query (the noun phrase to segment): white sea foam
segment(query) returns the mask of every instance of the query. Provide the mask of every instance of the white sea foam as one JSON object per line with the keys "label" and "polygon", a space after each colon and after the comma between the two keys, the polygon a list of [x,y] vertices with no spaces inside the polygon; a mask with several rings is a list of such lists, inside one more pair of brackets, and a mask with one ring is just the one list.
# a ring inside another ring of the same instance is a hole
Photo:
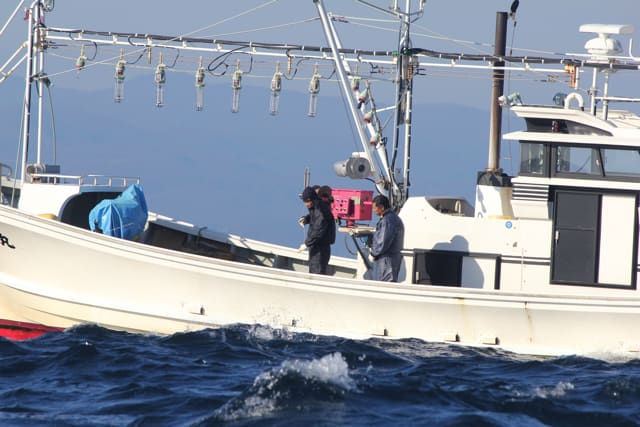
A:
{"label": "white sea foam", "polygon": [[308,379],[315,379],[327,383],[336,385],[346,390],[352,390],[355,386],[355,382],[349,376],[348,364],[339,352],[324,356],[319,359],[315,359],[310,361],[296,360],[283,362],[280,369],[292,370],[298,373]]}
{"label": "white sea foam", "polygon": [[569,382],[561,382],[552,387],[537,387],[534,389],[534,393],[537,397],[544,398],[555,398],[565,396],[567,393],[575,388],[573,384]]}
{"label": "white sea foam", "polygon": [[249,334],[254,338],[261,341],[270,341],[274,339],[292,339],[292,333],[285,329],[275,329],[268,326],[260,325],[255,325],[250,327]]}
{"label": "white sea foam", "polygon": [[325,356],[319,359],[309,360],[286,360],[277,368],[261,374],[254,380],[254,386],[259,388],[258,394],[273,390],[282,378],[291,373],[299,375],[308,380],[315,380],[320,382],[337,386],[346,391],[351,390],[355,388],[355,382],[350,378],[349,374],[348,365],[340,353],[334,353]]}
{"label": "white sea foam", "polygon": [[350,378],[348,365],[340,353],[331,353],[319,359],[307,360],[289,360],[282,362],[280,366],[258,375],[254,381],[253,386],[241,396],[230,401],[216,411],[216,418],[225,421],[231,421],[241,419],[263,417],[278,410],[284,402],[291,399],[290,392],[283,384],[292,376],[297,376],[305,379],[305,384],[320,383],[330,385],[339,389],[343,392],[355,389],[355,382]]}

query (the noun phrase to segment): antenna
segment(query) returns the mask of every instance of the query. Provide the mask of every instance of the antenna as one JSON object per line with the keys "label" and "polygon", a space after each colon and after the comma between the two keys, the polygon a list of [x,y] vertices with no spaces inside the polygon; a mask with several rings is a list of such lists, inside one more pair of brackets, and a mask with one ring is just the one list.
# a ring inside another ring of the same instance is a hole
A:
{"label": "antenna", "polygon": [[[579,27],[579,32],[590,33],[597,33],[598,37],[591,39],[585,43],[585,48],[591,55],[593,61],[606,63],[611,62],[615,56],[622,52],[622,48],[619,41],[610,37],[612,35],[632,34],[634,31],[634,25],[584,24]],[[606,120],[608,116],[608,106],[609,102],[608,97],[609,78],[611,73],[616,70],[603,69],[604,78],[603,93],[602,97],[603,105],[603,118]],[[593,68],[592,86],[590,90],[591,100],[591,114],[596,115],[596,96],[597,90],[596,86],[598,69]]]}

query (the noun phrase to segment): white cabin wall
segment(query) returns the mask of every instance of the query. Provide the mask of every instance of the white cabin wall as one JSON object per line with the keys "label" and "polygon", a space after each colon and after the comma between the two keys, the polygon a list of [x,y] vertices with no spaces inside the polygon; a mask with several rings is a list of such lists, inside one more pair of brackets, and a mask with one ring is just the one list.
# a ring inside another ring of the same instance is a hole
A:
{"label": "white cabin wall", "polygon": [[526,200],[513,200],[512,203],[514,215],[517,218],[550,219],[550,204],[547,202],[534,201]]}
{"label": "white cabin wall", "polygon": [[[463,259],[461,287],[471,288],[494,289],[495,263],[487,255],[497,255],[501,256],[499,286],[502,291],[515,292],[535,292],[571,295],[602,295],[610,292],[607,287],[551,284],[550,277],[552,241],[552,221],[548,219],[482,219],[463,216],[444,214],[434,209],[424,197],[413,197],[406,202],[400,214],[406,228],[414,232],[405,234],[405,265],[411,273],[413,269],[410,250],[433,250],[456,251],[471,254]],[[614,211],[624,210],[622,217],[609,217],[607,228],[613,230],[614,224],[627,223],[620,232],[629,234],[629,204],[634,203],[624,196],[611,198],[607,197],[607,209]],[[617,253],[610,246],[604,256],[610,259],[611,264],[604,269],[609,274],[615,274],[617,268],[613,259]],[[618,289],[620,295],[628,293],[639,294],[640,290],[630,289]],[[631,246],[633,239],[627,236],[623,241],[627,241]]]}
{"label": "white cabin wall", "polygon": [[477,185],[476,190],[475,211],[474,216],[478,218],[510,218],[514,216],[511,204],[512,192],[512,187],[505,187],[482,185]]}
{"label": "white cabin wall", "polygon": [[517,239],[512,242],[510,251],[503,252],[503,261],[501,265],[501,274],[500,289],[508,291],[537,291],[548,290],[550,275],[551,240],[552,230],[552,222],[548,220],[521,219],[512,221],[516,232]]}
{"label": "white cabin wall", "polygon": [[[405,234],[405,249],[457,251],[471,254],[463,258],[462,275],[462,286],[472,288],[494,289],[496,268],[495,256],[504,257],[510,261],[500,263],[500,278],[499,285],[501,289],[521,290],[522,284],[528,282],[525,273],[532,272],[538,281],[543,275],[542,284],[549,284],[549,269],[551,222],[547,220],[526,220],[478,218],[443,214],[433,208],[424,197],[414,197],[406,202],[400,214],[406,228],[415,232]],[[516,261],[533,259],[544,264],[531,267]],[[541,236],[532,241],[531,236]],[[529,242],[526,248],[522,242]]]}
{"label": "white cabin wall", "polygon": [[630,268],[632,263],[633,251],[636,208],[636,196],[624,195],[602,195],[599,259],[598,282],[610,284],[630,285],[632,272]]}
{"label": "white cabin wall", "polygon": [[79,187],[76,185],[50,184],[36,183],[24,183],[21,189],[20,198],[18,207],[22,210],[36,215],[43,214],[53,214],[59,217],[64,205],[69,198],[79,193]]}
{"label": "white cabin wall", "polygon": [[496,259],[479,258],[471,256],[464,256],[462,262],[462,287],[469,288],[490,289],[495,287],[496,270],[498,269]]}

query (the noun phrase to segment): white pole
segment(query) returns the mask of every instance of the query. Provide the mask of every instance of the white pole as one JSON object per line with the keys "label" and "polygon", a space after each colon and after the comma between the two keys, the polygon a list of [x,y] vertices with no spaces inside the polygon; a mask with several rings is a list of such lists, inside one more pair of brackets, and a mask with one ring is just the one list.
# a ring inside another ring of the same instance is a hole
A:
{"label": "white pole", "polygon": [[26,55],[22,55],[24,56],[6,72],[4,71],[21,51],[24,49],[25,45],[23,43],[14,53],[0,68],[0,83],[10,76],[21,63],[26,59]]}
{"label": "white pole", "polygon": [[349,109],[353,120],[356,125],[359,136],[364,147],[368,143],[367,138],[355,105],[351,95],[350,96],[351,91],[349,85],[344,65],[341,59],[337,43],[333,35],[322,0],[313,0],[316,5],[327,41],[333,53],[335,63],[339,81],[343,91],[348,96],[349,104]]}
{"label": "white pole", "polygon": [[[406,79],[406,84],[404,100],[405,101],[404,116],[404,157],[403,172],[404,170],[401,203],[403,205],[409,195],[410,177],[410,162],[412,114],[412,92],[413,78],[409,76],[413,71],[408,68],[412,66],[409,56],[405,57],[404,71],[407,74],[402,78]],[[405,15],[405,29],[407,42],[409,38],[410,22],[409,17],[411,0],[406,0]]]}
{"label": "white pole", "polygon": [[[326,12],[322,0],[313,0],[317,8],[318,12],[328,44],[332,51],[335,66],[341,88],[347,100],[352,119],[356,127],[362,146],[366,153],[373,173],[376,173],[375,165],[372,159],[370,144],[363,125],[363,121],[360,116],[353,96],[345,68],[339,49],[339,41]],[[382,184],[377,181],[375,185]]]}
{"label": "white pole", "polygon": [[4,26],[0,30],[0,35],[1,37],[10,23],[13,19],[24,3],[24,0],[21,0],[11,15],[8,19]]}
{"label": "white pole", "polygon": [[590,103],[591,101],[590,110],[591,114],[595,116],[596,112],[596,107],[597,79],[597,75],[598,71],[597,68],[593,68],[592,83],[590,90]]}
{"label": "white pole", "polygon": [[41,163],[42,140],[43,130],[43,107],[44,85],[44,42],[40,24],[45,24],[40,21],[44,21],[44,15],[41,5],[36,6],[37,13],[36,14],[36,38],[35,43],[38,50],[38,91],[38,108],[37,131],[37,147],[36,164],[40,165]]}
{"label": "white pole", "polygon": [[33,22],[33,12],[36,2],[34,2],[27,13],[28,38],[27,41],[27,60],[25,82],[25,95],[23,109],[23,123],[22,146],[22,155],[20,169],[20,179],[23,184],[25,182],[26,174],[26,168],[29,139],[30,119],[31,87],[31,80],[33,72],[33,33],[32,28]]}
{"label": "white pole", "polygon": [[604,73],[603,97],[603,119],[606,120],[608,119],[609,100],[608,101],[609,84],[609,80],[610,74],[608,70],[605,70]]}

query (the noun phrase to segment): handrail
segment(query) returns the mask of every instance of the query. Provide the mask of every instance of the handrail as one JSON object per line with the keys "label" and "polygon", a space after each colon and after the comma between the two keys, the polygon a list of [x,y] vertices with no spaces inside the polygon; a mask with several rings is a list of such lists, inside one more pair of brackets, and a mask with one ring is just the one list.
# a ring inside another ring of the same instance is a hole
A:
{"label": "handrail", "polygon": [[[0,164],[0,176],[7,178],[10,178],[13,174],[13,169],[8,165],[1,163]],[[3,171],[7,170],[6,171],[6,172]]]}
{"label": "handrail", "polygon": [[88,175],[69,175],[38,173],[33,173],[29,175],[33,179],[39,179],[39,183],[58,185],[58,184],[67,185],[73,184],[83,187],[126,187],[131,184],[139,184],[141,180],[140,177],[127,177],[119,176],[97,175],[90,174]]}

